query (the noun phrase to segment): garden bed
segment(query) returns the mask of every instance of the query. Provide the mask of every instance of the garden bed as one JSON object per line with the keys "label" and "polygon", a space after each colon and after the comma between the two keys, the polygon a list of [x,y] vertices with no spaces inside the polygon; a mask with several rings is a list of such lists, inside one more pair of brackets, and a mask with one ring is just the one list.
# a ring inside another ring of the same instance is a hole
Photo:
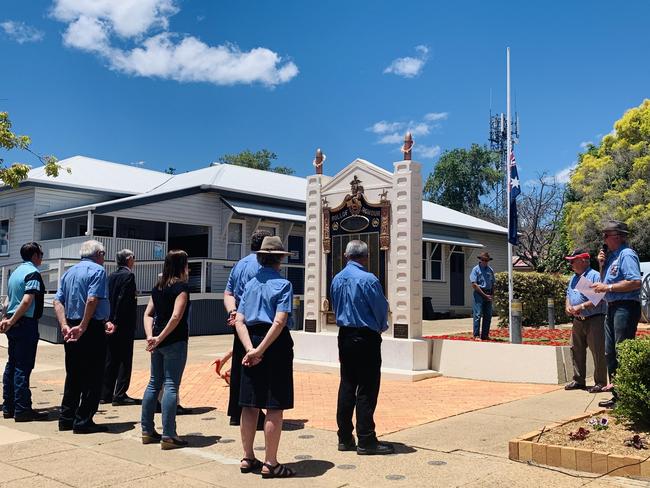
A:
{"label": "garden bed", "polygon": [[[570,345],[571,329],[549,329],[545,327],[522,327],[522,343],[526,345],[568,346]],[[440,339],[462,341],[475,341],[471,332],[465,332],[456,334],[424,336],[425,339]],[[498,328],[490,331],[490,338],[486,341],[480,342],[501,343],[509,343],[509,331],[505,328]],[[637,330],[637,337],[650,337],[650,330]]]}
{"label": "garden bed", "polygon": [[[617,422],[609,410],[601,410],[592,413],[579,415],[562,423],[549,425],[542,431],[531,432],[511,441],[509,445],[509,459],[527,462],[532,461],[539,464],[615,476],[638,476],[650,478],[650,455],[650,449],[639,449],[624,444],[626,440],[633,439],[635,435],[650,443],[650,432],[625,422]],[[581,428],[589,432],[582,438],[574,436]]]}

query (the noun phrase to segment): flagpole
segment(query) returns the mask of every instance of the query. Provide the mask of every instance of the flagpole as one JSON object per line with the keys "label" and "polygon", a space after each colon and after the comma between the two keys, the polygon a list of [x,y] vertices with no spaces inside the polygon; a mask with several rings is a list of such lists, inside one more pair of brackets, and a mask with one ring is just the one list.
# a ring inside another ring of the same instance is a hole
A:
{"label": "flagpole", "polygon": [[[507,204],[508,226],[510,226],[510,207],[511,179],[511,171],[510,167],[512,154],[511,123],[510,78],[510,50],[508,46],[507,51],[507,119],[506,123],[507,141],[507,159],[506,163],[507,181]],[[514,337],[514,331],[512,310],[513,292],[512,245],[508,241],[508,275],[509,319],[509,338],[512,344]]]}

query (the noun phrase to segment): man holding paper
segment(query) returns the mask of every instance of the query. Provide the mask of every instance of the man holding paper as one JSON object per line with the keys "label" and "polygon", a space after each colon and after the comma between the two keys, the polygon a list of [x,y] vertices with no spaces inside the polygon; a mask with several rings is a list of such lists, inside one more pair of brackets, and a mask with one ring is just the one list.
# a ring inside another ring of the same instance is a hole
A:
{"label": "man holding paper", "polygon": [[[611,220],[607,223],[602,232],[605,245],[598,255],[598,260],[601,266],[602,283],[594,284],[593,290],[600,293],[605,292],[608,309],[605,329],[606,333],[606,358],[610,380],[613,384],[618,363],[616,345],[623,341],[635,338],[639,319],[641,314],[640,301],[641,275],[638,254],[627,245],[628,227],[624,222]],[[618,397],[616,391],[612,390],[612,399],[599,402],[599,406],[609,408],[614,407]]]}
{"label": "man holding paper", "polygon": [[603,299],[604,293],[597,293],[590,289],[592,284],[600,282],[600,274],[590,267],[590,254],[582,249],[578,249],[565,258],[570,264],[575,274],[569,282],[566,297],[566,313],[573,318],[571,345],[571,351],[574,371],[573,380],[565,386],[565,390],[586,389],[586,351],[588,347],[591,352],[594,364],[594,386],[587,390],[591,393],[600,393],[607,382],[607,372],[605,358],[605,336],[604,327],[606,308],[606,304]]}

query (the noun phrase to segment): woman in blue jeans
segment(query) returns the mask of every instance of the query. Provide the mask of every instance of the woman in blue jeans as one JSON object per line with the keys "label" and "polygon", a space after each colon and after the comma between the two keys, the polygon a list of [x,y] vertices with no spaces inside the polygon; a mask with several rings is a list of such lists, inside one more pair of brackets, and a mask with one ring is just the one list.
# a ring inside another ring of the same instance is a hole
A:
{"label": "woman in blue jeans", "polygon": [[[178,438],[176,430],[176,418],[178,391],[187,358],[188,332],[189,289],[187,282],[189,272],[187,252],[180,250],[172,250],[167,253],[162,274],[152,291],[144,316],[144,326],[147,339],[146,349],[151,353],[151,378],[143,396],[141,422],[143,444],[160,443],[163,450],[185,447],[188,442]],[[154,428],[154,417],[158,396],[164,385],[164,391],[162,397],[162,421],[163,431],[161,436]]]}

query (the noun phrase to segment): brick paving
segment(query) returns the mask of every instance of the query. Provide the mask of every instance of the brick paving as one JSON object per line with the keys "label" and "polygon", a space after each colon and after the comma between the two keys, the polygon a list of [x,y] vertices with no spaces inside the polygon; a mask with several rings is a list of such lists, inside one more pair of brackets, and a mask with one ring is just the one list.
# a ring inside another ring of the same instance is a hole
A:
{"label": "brick paving", "polygon": [[[416,382],[394,381],[382,381],[376,416],[377,432],[382,435],[422,424],[499,404],[530,397],[559,389],[558,385],[518,384],[491,382],[442,377],[438,377]],[[303,422],[307,427],[336,431],[336,403],[339,378],[336,374],[294,371],[295,408],[285,413],[285,419]],[[226,412],[228,400],[228,385],[216,375],[212,367],[208,362],[187,364],[181,386],[181,401],[184,406],[195,407],[214,407],[221,412]],[[140,399],[149,378],[149,370],[133,371],[130,395]]]}

